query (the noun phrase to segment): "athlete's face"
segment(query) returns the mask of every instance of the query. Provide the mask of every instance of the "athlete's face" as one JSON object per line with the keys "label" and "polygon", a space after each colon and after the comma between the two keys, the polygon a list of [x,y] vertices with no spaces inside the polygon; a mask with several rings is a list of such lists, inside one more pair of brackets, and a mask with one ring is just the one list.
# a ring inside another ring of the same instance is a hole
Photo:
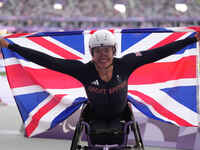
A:
{"label": "athlete's face", "polygon": [[103,69],[104,68],[108,67],[111,63],[112,64],[114,53],[114,47],[112,46],[104,46],[102,47],[97,47],[93,49],[93,60],[98,67]]}

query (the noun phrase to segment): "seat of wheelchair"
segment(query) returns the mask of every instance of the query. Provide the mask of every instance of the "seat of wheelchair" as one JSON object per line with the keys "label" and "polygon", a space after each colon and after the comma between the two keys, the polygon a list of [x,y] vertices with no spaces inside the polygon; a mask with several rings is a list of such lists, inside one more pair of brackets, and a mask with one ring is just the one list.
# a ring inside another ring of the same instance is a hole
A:
{"label": "seat of wheelchair", "polygon": [[90,125],[90,129],[89,133],[90,139],[92,144],[98,144],[102,145],[109,144],[122,144],[124,139],[124,129],[125,121],[123,121],[119,119],[114,119],[112,120],[107,121],[103,120],[95,120],[89,123]]}

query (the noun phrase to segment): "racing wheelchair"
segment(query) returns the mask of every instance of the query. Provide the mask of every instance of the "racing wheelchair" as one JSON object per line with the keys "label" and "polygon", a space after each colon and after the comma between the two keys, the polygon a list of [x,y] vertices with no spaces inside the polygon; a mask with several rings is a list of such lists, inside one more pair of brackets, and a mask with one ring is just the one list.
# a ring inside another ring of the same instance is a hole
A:
{"label": "racing wheelchair", "polygon": [[[75,131],[72,139],[71,146],[70,150],[126,150],[130,149],[135,150],[144,150],[144,147],[138,123],[136,122],[133,114],[131,110],[129,105],[127,104],[126,108],[122,115],[119,119],[115,119],[108,121],[110,122],[104,121],[97,121],[88,119],[89,106],[90,105],[86,103],[82,108],[81,113],[79,120],[76,125]],[[134,133],[135,145],[128,145],[128,136],[130,132],[131,131]],[[84,130],[87,140],[87,146],[83,146],[81,145],[81,141],[83,133]]]}

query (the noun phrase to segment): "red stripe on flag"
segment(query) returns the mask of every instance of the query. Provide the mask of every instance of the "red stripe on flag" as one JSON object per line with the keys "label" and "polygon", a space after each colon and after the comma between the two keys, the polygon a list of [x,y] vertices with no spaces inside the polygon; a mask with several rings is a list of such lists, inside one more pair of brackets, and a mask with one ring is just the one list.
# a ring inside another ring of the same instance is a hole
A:
{"label": "red stripe on flag", "polygon": [[161,105],[156,101],[152,98],[138,91],[132,90],[129,91],[129,92],[139,97],[146,103],[152,106],[158,113],[167,118],[170,120],[174,121],[181,126],[195,126],[191,124],[185,120],[184,120],[168,110],[164,107]]}
{"label": "red stripe on flag", "polygon": [[151,49],[163,46],[170,43],[175,41],[183,36],[183,35],[187,33],[188,32],[175,32],[160,42],[156,44],[152,47],[149,49]]}
{"label": "red stripe on flag", "polygon": [[69,75],[54,71],[47,69],[34,69],[26,67],[25,68],[25,69],[29,74],[35,81],[37,83],[43,87],[43,88],[58,89],[62,89],[77,88],[82,87],[82,84],[76,79]]}
{"label": "red stripe on flag", "polygon": [[192,26],[190,27],[186,27],[187,30],[187,28],[190,29],[197,31],[195,32],[200,32],[200,26]]}
{"label": "red stripe on flag", "polygon": [[26,133],[28,137],[31,136],[31,135],[33,132],[37,127],[39,123],[41,118],[52,109],[57,105],[59,104],[62,99],[64,95],[57,95],[53,97],[46,105],[41,108],[40,108],[38,112],[32,116],[32,120],[31,121],[26,128]]}
{"label": "red stripe on flag", "polygon": [[[97,31],[99,30],[92,30],[88,33],[91,34],[92,34],[96,32]],[[116,31],[114,29],[110,29],[107,31],[111,31],[109,32],[113,33]]]}
{"label": "red stripe on flag", "polygon": [[92,34],[96,32],[98,30],[92,30],[88,33],[91,34]]}
{"label": "red stripe on flag", "polygon": [[67,59],[81,59],[81,58],[75,55],[68,50],[65,49],[61,47],[60,46],[53,43],[49,41],[42,37],[28,37],[28,39],[38,44],[51,51]]}
{"label": "red stripe on flag", "polygon": [[128,83],[132,85],[145,84],[150,84],[154,83],[163,82],[170,80],[173,80],[185,78],[196,78],[196,56],[187,56],[189,57],[185,57],[175,62],[170,62],[164,63],[166,62],[160,63],[153,63],[145,65],[135,70],[129,78],[129,82]]}
{"label": "red stripe on flag", "polygon": [[4,58],[3,57],[1,50],[0,53],[0,59]]}
{"label": "red stripe on flag", "polygon": [[9,82],[10,88],[16,88],[25,86],[29,86],[34,84],[35,86],[35,83],[30,76],[24,69],[21,65],[17,64],[13,65],[6,66],[7,77]]}
{"label": "red stripe on flag", "polygon": [[16,38],[25,36],[33,34],[31,33],[16,33],[18,34],[13,34],[3,37],[6,38]]}
{"label": "red stripe on flag", "polygon": [[114,33],[116,31],[113,29],[109,29],[110,32]]}

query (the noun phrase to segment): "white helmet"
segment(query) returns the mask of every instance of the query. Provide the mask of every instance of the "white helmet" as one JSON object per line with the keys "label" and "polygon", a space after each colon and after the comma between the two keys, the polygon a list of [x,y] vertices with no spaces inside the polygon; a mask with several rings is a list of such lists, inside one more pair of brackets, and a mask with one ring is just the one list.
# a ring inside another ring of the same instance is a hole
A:
{"label": "white helmet", "polygon": [[95,32],[95,33],[91,35],[89,42],[89,48],[91,48],[91,49],[96,47],[103,46],[116,46],[116,40],[114,36],[110,31],[106,30],[102,30],[104,29],[100,30],[99,30]]}

